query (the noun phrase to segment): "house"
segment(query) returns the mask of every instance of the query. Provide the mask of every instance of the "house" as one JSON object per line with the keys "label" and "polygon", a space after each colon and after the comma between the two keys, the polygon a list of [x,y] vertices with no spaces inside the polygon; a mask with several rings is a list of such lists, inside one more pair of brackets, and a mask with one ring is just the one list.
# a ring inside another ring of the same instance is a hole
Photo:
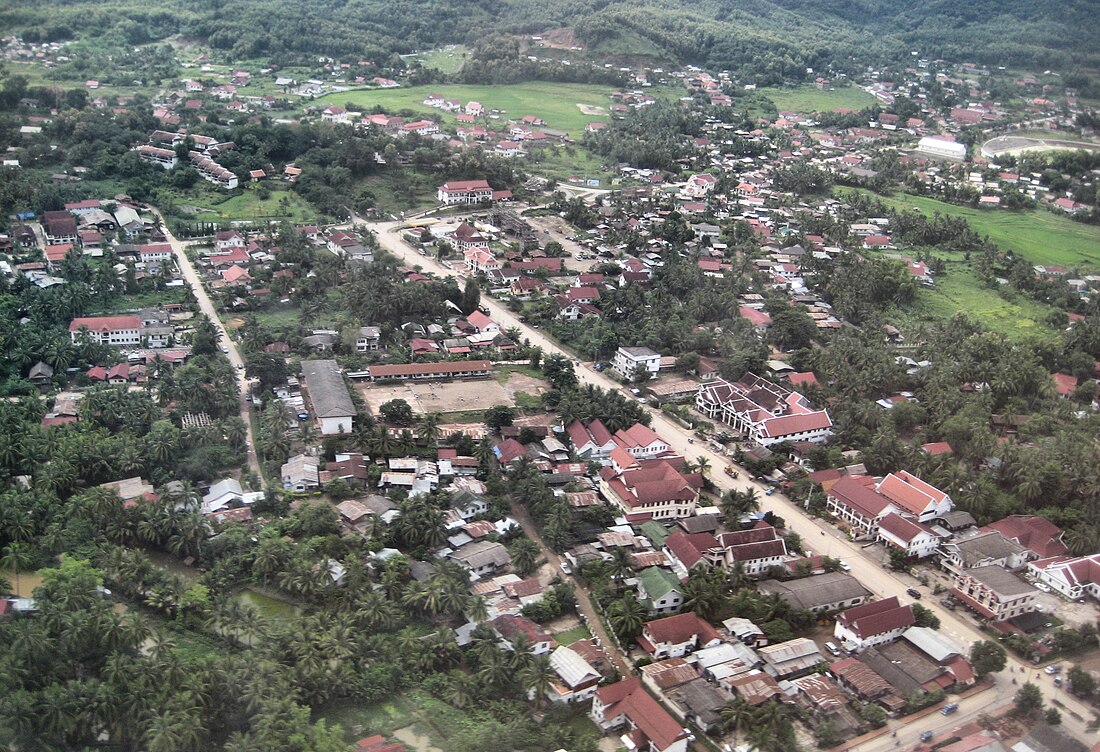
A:
{"label": "house", "polygon": [[652,566],[638,572],[638,593],[639,601],[648,608],[651,614],[668,614],[678,612],[684,601],[684,593],[679,578],[667,569]]}
{"label": "house", "polygon": [[215,250],[219,253],[227,253],[236,250],[244,250],[247,246],[247,241],[237,230],[229,230],[227,231],[218,231],[215,235]]}
{"label": "house", "polygon": [[478,333],[499,333],[501,327],[488,316],[480,311],[476,310],[469,314],[466,318],[470,325],[474,327]]}
{"label": "house", "polygon": [[901,605],[896,596],[882,600],[868,602],[848,609],[837,615],[833,635],[847,648],[855,652],[859,652],[866,648],[897,639],[907,629],[915,624],[915,619],[911,605]]}
{"label": "house", "polygon": [[695,678],[681,685],[667,690],[663,693],[665,700],[676,716],[707,733],[722,726],[721,710],[730,703],[732,697],[728,691],[718,687],[702,678]]}
{"label": "house", "polygon": [[916,559],[927,557],[937,553],[939,545],[940,538],[925,526],[894,513],[886,514],[879,522],[878,540],[886,544],[900,549],[905,553],[906,557]]}
{"label": "house", "polygon": [[872,595],[857,579],[843,572],[835,572],[787,581],[771,580],[763,580],[757,584],[758,590],[764,593],[775,593],[792,607],[818,613],[825,613],[862,604]]}
{"label": "house", "polygon": [[1045,723],[1040,723],[1032,728],[1021,740],[1011,747],[1011,752],[1086,752],[1087,746],[1066,732]]}
{"label": "house", "polygon": [[720,379],[700,385],[695,404],[697,410],[708,417],[729,425],[742,432],[752,441],[765,447],[784,442],[806,441],[816,443],[825,442],[831,435],[832,422],[826,410],[814,410],[804,396],[788,388],[782,387],[749,372],[738,383]]}
{"label": "house", "polygon": [[370,381],[385,380],[407,380],[416,381],[461,378],[490,378],[494,372],[492,362],[484,360],[447,362],[377,365],[368,366],[362,374],[355,374],[356,378],[364,377]]}
{"label": "house", "polygon": [[550,656],[550,667],[557,675],[557,680],[552,680],[546,692],[547,697],[553,702],[577,702],[588,701],[595,693],[602,678],[601,674],[577,652],[566,646],[558,646]]}
{"label": "house", "polygon": [[735,638],[745,645],[751,648],[759,647],[768,644],[768,639],[761,629],[749,619],[738,617],[731,617],[722,622],[723,627]]}
{"label": "house", "polygon": [[29,371],[28,378],[34,385],[41,389],[48,389],[52,384],[54,372],[52,367],[42,361],[38,361]]}
{"label": "house", "polygon": [[1086,594],[1100,599],[1100,554],[1078,557],[1059,556],[1028,563],[1028,572],[1037,582],[1044,583],[1063,596],[1075,600],[1082,599]]}
{"label": "house", "polygon": [[489,499],[479,494],[464,490],[459,490],[451,493],[450,506],[461,519],[468,522],[479,516],[487,514],[490,508],[490,503]]}
{"label": "house", "polygon": [[989,565],[968,569],[955,575],[954,582],[951,592],[964,605],[989,619],[996,621],[1004,621],[1035,610],[1038,592],[1032,585],[1013,573],[999,566]]}
{"label": "house", "polygon": [[452,181],[439,186],[437,190],[437,198],[443,205],[466,204],[475,204],[491,200],[493,191],[486,180],[468,180],[466,181]]}
{"label": "house", "polygon": [[777,680],[785,679],[809,673],[819,664],[825,662],[814,641],[807,638],[798,638],[788,641],[758,648],[756,652],[764,662],[764,671]]}
{"label": "house", "polygon": [[510,614],[503,614],[488,622],[489,626],[493,629],[509,649],[516,649],[516,639],[526,640],[527,652],[533,655],[540,655],[548,653],[557,647],[556,641],[537,624],[526,617]]}
{"label": "house", "polygon": [[642,633],[637,640],[640,647],[655,659],[681,657],[696,650],[717,645],[723,640],[714,627],[694,613],[689,612],[648,622],[643,626]]}
{"label": "house", "polygon": [[987,566],[996,566],[1012,570],[1018,569],[1025,565],[1028,557],[1025,549],[1017,543],[1006,538],[998,531],[993,530],[986,532],[981,532],[965,537],[958,537],[941,545],[940,565],[951,574],[958,574],[969,569]]}
{"label": "house", "polygon": [[320,487],[318,458],[300,454],[289,458],[281,467],[281,477],[284,489],[297,493],[304,493],[316,490]]}
{"label": "house", "polygon": [[573,446],[574,454],[583,459],[603,459],[609,457],[612,450],[618,447],[611,434],[601,421],[597,420],[591,422],[587,426],[575,420],[566,429]]}
{"label": "house", "polygon": [[646,692],[639,677],[632,677],[598,689],[594,694],[590,717],[604,731],[623,728],[622,745],[635,752],[688,752],[689,734],[674,717]]}
{"label": "house", "polygon": [[301,363],[302,374],[314,413],[320,425],[320,434],[327,436],[347,433],[353,430],[356,411],[336,360],[308,360]]}
{"label": "house", "polygon": [[612,359],[611,368],[621,377],[629,381],[656,378],[660,368],[660,355],[649,348],[643,347],[619,347]]}
{"label": "house", "polygon": [[510,559],[506,547],[500,543],[483,539],[469,543],[450,553],[448,557],[469,570],[472,580],[478,579],[484,575],[508,566]]}
{"label": "house", "polygon": [[750,529],[722,533],[717,537],[709,533],[687,533],[681,529],[673,532],[665,542],[665,551],[678,575],[685,576],[697,565],[734,567],[739,566],[746,575],[753,576],[766,572],[772,567],[779,566],[787,555],[785,544],[773,527],[762,522]]}
{"label": "house", "polygon": [[669,452],[671,446],[650,428],[640,423],[636,423],[631,426],[616,432],[612,437],[617,448],[622,450],[631,457],[638,459],[650,459],[659,457]]}
{"label": "house", "polygon": [[871,668],[856,658],[845,658],[829,665],[828,669],[839,685],[849,691],[864,703],[880,701],[888,697],[893,699],[900,706],[904,702],[895,694],[892,686]]}
{"label": "house", "polygon": [[1062,555],[1068,550],[1063,540],[1064,533],[1060,528],[1044,518],[1036,515],[1013,515],[985,526],[981,530],[998,532],[1006,539],[1016,543],[1039,560]]}
{"label": "house", "polygon": [[366,326],[360,327],[356,339],[355,348],[357,352],[361,353],[378,351],[381,338],[381,329],[376,326]]}

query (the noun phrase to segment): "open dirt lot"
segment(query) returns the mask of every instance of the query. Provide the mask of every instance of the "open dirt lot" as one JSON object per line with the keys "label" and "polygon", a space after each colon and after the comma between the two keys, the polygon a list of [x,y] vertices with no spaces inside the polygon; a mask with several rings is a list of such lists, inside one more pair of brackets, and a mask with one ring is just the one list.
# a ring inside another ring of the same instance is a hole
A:
{"label": "open dirt lot", "polygon": [[498,405],[514,405],[513,397],[505,387],[493,380],[473,380],[469,381],[410,383],[387,385],[364,384],[359,386],[360,391],[373,413],[377,414],[380,405],[394,399],[404,399],[416,414],[431,412],[448,413],[481,410]]}

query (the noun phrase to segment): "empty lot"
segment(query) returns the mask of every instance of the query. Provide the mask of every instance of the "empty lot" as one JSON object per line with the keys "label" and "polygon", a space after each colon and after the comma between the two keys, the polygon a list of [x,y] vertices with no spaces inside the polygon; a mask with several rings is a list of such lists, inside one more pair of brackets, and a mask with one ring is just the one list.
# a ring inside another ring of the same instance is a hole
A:
{"label": "empty lot", "polygon": [[467,381],[406,383],[382,385],[376,384],[363,384],[358,387],[372,413],[378,414],[380,405],[394,399],[403,399],[410,405],[414,413],[420,414],[431,412],[449,413],[482,410],[498,405],[513,405],[514,401],[509,391],[495,380],[480,379]]}

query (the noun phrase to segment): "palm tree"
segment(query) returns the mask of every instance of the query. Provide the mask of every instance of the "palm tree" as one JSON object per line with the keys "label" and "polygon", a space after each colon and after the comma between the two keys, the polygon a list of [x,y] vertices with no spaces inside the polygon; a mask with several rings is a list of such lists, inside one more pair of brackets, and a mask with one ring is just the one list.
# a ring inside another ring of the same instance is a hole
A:
{"label": "palm tree", "polygon": [[640,634],[649,611],[642,603],[638,601],[633,591],[628,590],[621,599],[614,601],[607,610],[608,620],[617,635],[622,639],[631,639]]}
{"label": "palm tree", "polygon": [[528,538],[519,538],[508,548],[514,570],[522,577],[526,577],[534,571],[540,552],[538,545]]}
{"label": "palm tree", "polygon": [[525,666],[518,672],[518,678],[522,686],[528,690],[528,696],[533,699],[537,708],[541,707],[554,675],[548,656],[544,655],[535,655],[528,658]]}
{"label": "palm tree", "polygon": [[478,679],[488,686],[499,689],[507,686],[513,674],[513,669],[507,656],[499,649],[486,651],[479,661],[480,665],[477,674]]}
{"label": "palm tree", "polygon": [[633,564],[630,552],[627,548],[620,546],[615,546],[611,552],[611,558],[608,562],[609,568],[609,572],[616,583],[620,583],[625,579],[633,574]]}
{"label": "palm tree", "polygon": [[12,542],[3,548],[0,558],[0,567],[13,572],[15,576],[15,593],[22,595],[20,588],[20,570],[30,566],[32,559],[30,550],[24,543]]}
{"label": "palm tree", "polygon": [[748,725],[753,715],[753,707],[738,694],[731,702],[721,709],[720,713],[725,729],[733,735],[735,747],[739,731]]}
{"label": "palm tree", "polygon": [[440,437],[441,433],[440,424],[442,420],[442,415],[438,412],[429,412],[421,415],[418,421],[417,428],[417,433],[420,439],[426,442],[430,448]]}

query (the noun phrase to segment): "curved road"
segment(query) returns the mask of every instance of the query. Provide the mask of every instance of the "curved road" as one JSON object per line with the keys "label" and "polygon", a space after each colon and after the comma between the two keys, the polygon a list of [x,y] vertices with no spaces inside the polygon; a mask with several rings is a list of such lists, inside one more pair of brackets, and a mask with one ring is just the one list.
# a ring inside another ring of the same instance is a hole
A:
{"label": "curved road", "polygon": [[[757,491],[764,505],[786,521],[787,528],[799,534],[806,548],[816,553],[844,560],[861,583],[879,597],[904,596],[906,588],[920,586],[912,578],[889,570],[864,553],[860,545],[849,540],[825,521],[808,516],[802,508],[781,493],[765,496],[766,487],[752,480],[741,467],[737,480],[725,475],[721,468],[732,464],[728,457],[715,452],[702,443],[695,443],[693,433],[651,408],[652,426],[678,453],[688,459],[707,458],[713,471],[711,479],[720,491],[751,488]],[[1010,702],[1018,687],[1011,685],[1012,674],[1019,679],[1029,678],[1040,686],[1046,702],[1056,697],[1062,705],[1064,726],[1086,740],[1085,724],[1096,715],[1093,710],[1070,695],[1055,688],[1049,676],[1042,674],[1040,680],[1035,679],[1036,668],[1009,653],[1006,669],[995,687],[997,706]],[[400,222],[369,223],[381,246],[411,266],[418,266],[437,275],[457,277],[464,276],[428,257],[421,255],[399,237]],[[577,355],[539,331],[523,323],[510,311],[496,300],[483,296],[482,302],[502,328],[515,327],[532,343],[549,353],[558,353],[574,359]],[[990,638],[961,614],[943,608],[931,598],[921,603],[940,619],[941,630],[963,645]],[[941,730],[957,726],[959,717],[966,717],[973,705],[975,716],[992,708],[988,694],[962,701],[960,714],[944,717],[937,713],[923,719],[909,731]],[[584,363],[577,371],[579,381],[606,389],[625,391],[624,386]],[[857,747],[863,752],[875,752],[885,748],[878,739]],[[1075,720],[1066,710],[1079,714],[1084,722]],[[893,746],[892,738],[886,745]]]}
{"label": "curved road", "polygon": [[259,465],[257,455],[251,420],[251,406],[247,399],[249,392],[248,381],[244,371],[244,362],[234,341],[229,335],[217,311],[202,282],[201,277],[186,253],[187,244],[179,240],[172,234],[159,210],[149,206],[150,211],[157,216],[162,230],[173,249],[177,265],[199,304],[201,312],[206,315],[218,330],[223,351],[235,370],[239,394],[239,414],[246,427],[246,450],[249,467],[259,480],[262,489],[266,487],[266,481]]}

